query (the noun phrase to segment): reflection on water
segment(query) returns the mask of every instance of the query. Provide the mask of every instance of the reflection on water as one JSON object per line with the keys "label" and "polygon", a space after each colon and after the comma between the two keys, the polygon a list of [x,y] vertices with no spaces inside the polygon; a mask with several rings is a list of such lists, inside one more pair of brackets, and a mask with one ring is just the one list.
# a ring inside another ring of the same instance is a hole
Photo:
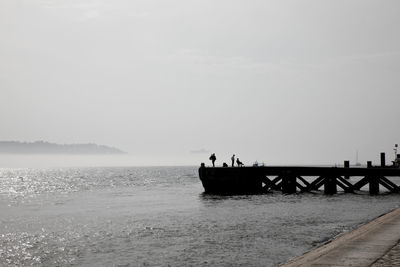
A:
{"label": "reflection on water", "polygon": [[222,196],[202,194],[203,190],[197,176],[197,168],[183,167],[169,168],[99,168],[34,170],[30,169],[2,169],[0,173],[0,265],[92,266],[95,262],[97,266],[165,266],[188,265],[211,266],[275,266],[355,226],[398,206],[398,195],[375,196],[346,194],[330,196],[315,194],[284,195],[277,193],[262,195]]}

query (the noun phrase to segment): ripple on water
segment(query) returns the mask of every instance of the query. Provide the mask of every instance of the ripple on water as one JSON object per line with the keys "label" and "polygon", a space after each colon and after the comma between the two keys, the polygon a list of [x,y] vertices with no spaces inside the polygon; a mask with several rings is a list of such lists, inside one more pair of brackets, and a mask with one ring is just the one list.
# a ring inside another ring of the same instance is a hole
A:
{"label": "ripple on water", "polygon": [[191,265],[196,266],[275,266],[355,226],[398,206],[398,196],[379,196],[373,197],[347,194],[331,197],[315,194],[284,195],[277,193],[265,195],[237,196],[217,196],[201,194],[202,189],[197,176],[197,168],[79,168],[81,169],[19,170],[0,170],[0,207],[2,214],[0,225],[0,266],[91,266],[95,263],[99,266],[169,266]]}
{"label": "ripple on water", "polygon": [[[26,198],[34,197],[41,194],[48,193],[68,193],[105,188],[122,187],[168,186],[172,183],[178,182],[184,184],[191,180],[197,180],[195,168],[190,167],[184,168],[172,167],[158,168],[155,167],[151,168],[72,168],[50,169],[18,169],[0,168],[0,197],[9,198],[13,199],[17,201]],[[182,175],[182,169],[185,169],[185,175]]]}

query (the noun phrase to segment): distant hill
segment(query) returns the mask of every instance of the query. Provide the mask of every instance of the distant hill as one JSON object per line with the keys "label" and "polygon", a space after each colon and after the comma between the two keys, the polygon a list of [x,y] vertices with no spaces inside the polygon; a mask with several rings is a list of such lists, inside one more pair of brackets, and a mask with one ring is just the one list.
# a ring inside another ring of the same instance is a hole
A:
{"label": "distant hill", "polygon": [[116,148],[107,146],[94,144],[61,144],[51,143],[43,141],[30,142],[8,141],[0,141],[0,154],[122,154],[127,153]]}

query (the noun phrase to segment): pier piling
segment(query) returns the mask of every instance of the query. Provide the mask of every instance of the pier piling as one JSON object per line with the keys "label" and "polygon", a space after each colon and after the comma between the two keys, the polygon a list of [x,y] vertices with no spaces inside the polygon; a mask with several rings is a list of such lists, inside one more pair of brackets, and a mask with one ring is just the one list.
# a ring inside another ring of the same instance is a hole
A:
{"label": "pier piling", "polygon": [[325,178],[324,191],[324,193],[329,195],[336,194],[337,192],[337,184],[336,177],[332,176],[329,176]]}
{"label": "pier piling", "polygon": [[385,154],[383,151],[380,155],[381,165],[381,167],[385,167],[386,165],[385,158]]}
{"label": "pier piling", "polygon": [[369,183],[369,191],[370,195],[375,195],[379,194],[379,177],[370,176],[368,177]]}
{"label": "pier piling", "polygon": [[286,194],[291,194],[296,193],[296,176],[290,173],[288,173],[282,177],[282,192]]}
{"label": "pier piling", "polygon": [[[344,168],[349,168],[350,166],[350,161],[346,160],[345,162],[344,160]],[[345,179],[349,179],[350,177],[347,175],[344,176]]]}

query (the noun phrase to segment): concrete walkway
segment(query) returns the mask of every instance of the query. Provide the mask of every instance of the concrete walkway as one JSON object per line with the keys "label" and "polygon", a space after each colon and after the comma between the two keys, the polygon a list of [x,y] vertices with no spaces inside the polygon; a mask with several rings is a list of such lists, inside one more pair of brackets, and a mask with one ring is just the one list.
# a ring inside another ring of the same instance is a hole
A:
{"label": "concrete walkway", "polygon": [[373,267],[389,267],[400,266],[400,243],[396,243],[398,244],[393,248],[385,255],[381,258],[376,261],[372,266]]}
{"label": "concrete walkway", "polygon": [[338,237],[326,244],[318,248],[300,256],[285,264],[281,265],[283,267],[308,266],[342,266],[358,266],[362,267],[369,266],[379,267],[394,266],[400,266],[400,247],[399,243],[400,237],[400,207],[348,233]]}

